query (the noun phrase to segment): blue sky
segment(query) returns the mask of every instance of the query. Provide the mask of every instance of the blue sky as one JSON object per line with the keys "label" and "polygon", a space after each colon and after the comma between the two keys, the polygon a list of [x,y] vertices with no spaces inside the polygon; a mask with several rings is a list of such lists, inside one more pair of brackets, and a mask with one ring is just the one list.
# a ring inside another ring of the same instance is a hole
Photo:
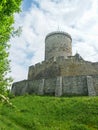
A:
{"label": "blue sky", "polygon": [[17,29],[20,25],[22,28],[22,33],[20,37],[13,38],[10,40],[11,46],[10,52],[11,66],[11,71],[12,69],[11,75],[14,79],[14,81],[17,81],[22,80],[27,78],[28,70],[28,66],[36,64],[34,63],[40,62],[44,60],[44,42],[45,36],[49,33],[53,31],[57,31],[58,29],[58,25],[60,31],[64,31],[68,33],[72,36],[72,39],[73,55],[77,52],[86,60],[96,62],[98,61],[98,0],[68,0],[23,0],[22,7],[22,12],[19,14],[15,14],[15,23],[14,25]]}
{"label": "blue sky", "polygon": [[23,0],[22,5],[22,7],[23,11],[27,11],[31,8],[32,4],[37,6],[39,9],[39,3],[35,0]]}
{"label": "blue sky", "polygon": [[28,0],[23,0],[22,8],[24,12],[25,11],[29,10],[30,6],[31,8],[32,0],[29,0],[29,3]]}

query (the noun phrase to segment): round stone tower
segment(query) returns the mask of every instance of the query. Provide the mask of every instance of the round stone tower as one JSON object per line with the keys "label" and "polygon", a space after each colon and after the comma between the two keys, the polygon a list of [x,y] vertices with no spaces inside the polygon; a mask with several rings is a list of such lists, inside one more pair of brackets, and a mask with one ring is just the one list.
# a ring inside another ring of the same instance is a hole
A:
{"label": "round stone tower", "polygon": [[45,60],[49,60],[49,59],[58,57],[63,56],[64,56],[65,60],[67,57],[72,55],[72,44],[71,46],[72,38],[71,37],[68,33],[64,32],[57,31],[55,32],[50,33],[46,36],[45,41]]}

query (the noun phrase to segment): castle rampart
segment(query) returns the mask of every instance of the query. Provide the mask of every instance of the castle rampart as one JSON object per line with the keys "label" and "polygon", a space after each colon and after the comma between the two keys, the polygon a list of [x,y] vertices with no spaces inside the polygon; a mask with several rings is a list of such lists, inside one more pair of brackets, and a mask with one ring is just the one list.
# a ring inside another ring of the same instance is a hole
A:
{"label": "castle rampart", "polygon": [[[98,74],[98,70],[97,72],[96,69],[94,67],[95,64],[92,64],[92,62],[84,61],[80,56],[80,59],[78,59],[76,55],[74,56],[72,56],[67,59],[66,60],[64,56],[62,56],[56,57],[55,62],[53,58],[52,58],[47,61],[42,62],[37,64],[34,65],[36,66],[31,66],[29,67],[28,80],[38,79],[47,78],[51,78],[52,75],[52,77],[61,76],[69,76],[84,75]],[[51,74],[52,73],[54,74]]]}
{"label": "castle rampart", "polygon": [[[63,96],[79,95],[81,96],[86,95],[93,96],[98,95],[98,75],[91,76],[87,76],[83,75],[84,76],[69,76],[65,77],[67,76],[61,77],[63,76],[59,76],[55,78],[47,79],[33,80],[29,80],[21,81],[17,83],[14,83],[12,87],[12,93],[14,93],[16,95],[22,95],[27,93],[30,94],[44,95],[48,95]],[[17,87],[20,86],[22,87]]]}

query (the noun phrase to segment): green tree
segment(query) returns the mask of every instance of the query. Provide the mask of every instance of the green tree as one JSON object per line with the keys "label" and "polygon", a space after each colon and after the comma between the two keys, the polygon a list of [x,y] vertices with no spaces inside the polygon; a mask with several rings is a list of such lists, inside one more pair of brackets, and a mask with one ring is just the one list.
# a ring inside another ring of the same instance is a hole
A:
{"label": "green tree", "polygon": [[6,91],[7,87],[10,83],[10,78],[11,77],[7,78],[7,75],[10,71],[10,67],[9,65],[10,61],[8,59],[9,54],[8,49],[9,51],[9,46],[8,42],[10,38],[12,33],[14,30],[13,24],[14,22],[14,15],[17,11],[18,14],[20,11],[20,7],[22,0],[0,0],[0,94],[3,94],[4,95]]}

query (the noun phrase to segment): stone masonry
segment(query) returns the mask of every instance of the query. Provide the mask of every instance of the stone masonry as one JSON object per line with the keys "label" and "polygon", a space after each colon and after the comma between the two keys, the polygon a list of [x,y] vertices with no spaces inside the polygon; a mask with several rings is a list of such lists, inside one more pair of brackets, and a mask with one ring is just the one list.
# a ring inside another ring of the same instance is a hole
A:
{"label": "stone masonry", "polygon": [[13,83],[12,87],[11,92],[16,95],[22,95],[27,93],[30,94],[45,95],[64,96],[79,95],[84,96],[82,95],[94,96],[98,95],[98,62],[94,63],[87,61],[85,61],[77,52],[73,57],[72,54],[72,44],[71,46],[72,39],[70,35],[68,33],[62,32],[56,31],[58,32],[53,32],[48,34],[45,39],[45,61],[43,61],[34,65],[29,67],[28,75],[28,79],[19,82]]}

